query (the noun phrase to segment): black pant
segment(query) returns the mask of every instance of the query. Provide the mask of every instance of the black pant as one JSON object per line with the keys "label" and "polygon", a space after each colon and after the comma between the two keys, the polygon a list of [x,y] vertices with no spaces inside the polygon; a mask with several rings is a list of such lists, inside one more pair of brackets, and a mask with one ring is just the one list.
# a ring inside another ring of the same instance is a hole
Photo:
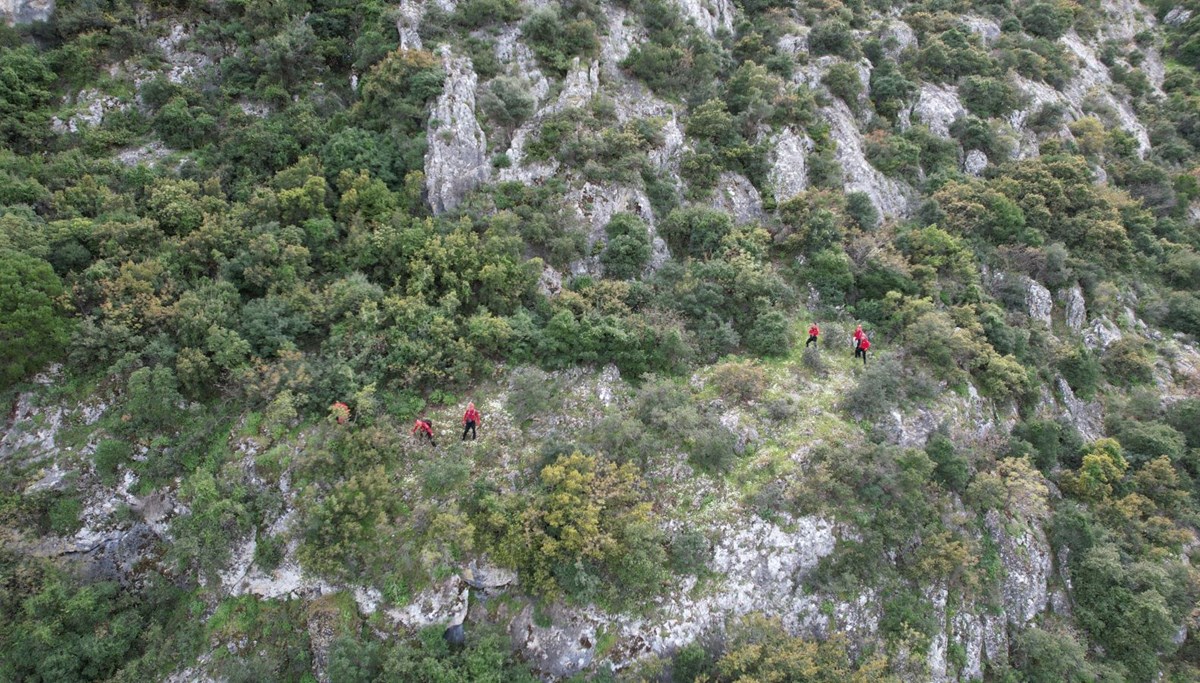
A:
{"label": "black pant", "polygon": [[436,447],[436,443],[432,434],[425,432],[421,432],[417,435],[419,440],[422,436],[427,438],[429,442],[432,446]]}
{"label": "black pant", "polygon": [[861,356],[864,366],[866,365],[867,355],[867,351],[863,349],[859,346],[856,346],[855,351],[855,356],[856,358]]}
{"label": "black pant", "polygon": [[811,344],[816,343],[818,339],[817,335],[810,335],[806,343],[806,348]]}
{"label": "black pant", "polygon": [[476,422],[472,420],[466,422],[464,426],[464,430],[462,436],[462,440],[465,441],[467,436],[468,430],[471,434],[472,440],[476,440]]}

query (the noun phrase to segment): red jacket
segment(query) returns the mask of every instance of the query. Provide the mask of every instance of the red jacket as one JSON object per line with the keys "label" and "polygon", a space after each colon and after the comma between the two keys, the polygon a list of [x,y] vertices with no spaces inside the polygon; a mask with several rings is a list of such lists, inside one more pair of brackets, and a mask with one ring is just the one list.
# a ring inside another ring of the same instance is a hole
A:
{"label": "red jacket", "polygon": [[474,422],[477,424],[481,423],[481,416],[478,410],[474,408],[468,408],[464,414],[463,419],[463,423]]}
{"label": "red jacket", "polygon": [[865,352],[869,349],[871,345],[869,339],[868,340],[864,334],[859,343],[859,347],[861,351]]}
{"label": "red jacket", "polygon": [[433,435],[431,425],[427,422],[419,419],[416,420],[413,428],[411,431],[412,434],[417,434],[418,432],[422,432],[432,437]]}
{"label": "red jacket", "polygon": [[866,339],[866,334],[860,327],[855,330],[852,338],[857,342]]}
{"label": "red jacket", "polygon": [[820,331],[818,326],[814,324],[810,327],[808,332],[810,336],[814,337],[819,335]]}

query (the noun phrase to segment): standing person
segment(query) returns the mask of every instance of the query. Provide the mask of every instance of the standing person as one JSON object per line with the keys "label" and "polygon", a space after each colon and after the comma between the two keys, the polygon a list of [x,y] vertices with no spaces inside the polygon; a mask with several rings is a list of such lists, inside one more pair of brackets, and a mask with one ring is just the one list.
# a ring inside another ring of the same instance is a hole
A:
{"label": "standing person", "polygon": [[810,327],[808,331],[809,337],[806,343],[806,348],[811,344],[816,343],[818,339],[820,333],[819,326],[814,322]]}
{"label": "standing person", "polygon": [[866,335],[862,328],[862,324],[858,324],[852,338],[855,351],[855,357],[858,358],[858,352],[861,341],[866,338]]}
{"label": "standing person", "polygon": [[462,441],[466,440],[468,430],[471,434],[472,440],[476,439],[476,426],[481,423],[481,416],[479,412],[476,408],[474,402],[469,402],[463,417],[464,430],[462,436]]}
{"label": "standing person", "polygon": [[417,418],[411,431],[412,434],[417,435],[419,441],[423,434],[432,446],[436,447],[431,420],[422,416]]}
{"label": "standing person", "polygon": [[871,345],[869,339],[864,335],[860,341],[858,346],[856,349],[856,356],[861,355],[863,362],[864,367],[867,361],[867,352]]}

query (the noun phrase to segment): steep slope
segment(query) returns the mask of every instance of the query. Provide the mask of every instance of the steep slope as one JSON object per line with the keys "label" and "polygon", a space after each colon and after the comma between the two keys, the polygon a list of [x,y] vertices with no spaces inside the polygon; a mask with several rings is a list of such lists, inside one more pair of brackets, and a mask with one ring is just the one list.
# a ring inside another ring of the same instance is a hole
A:
{"label": "steep slope", "polygon": [[[843,680],[1194,680],[1200,668],[1197,626],[1200,482],[1200,75],[1195,44],[1200,8],[1123,2],[815,4],[705,0],[552,3],[499,1],[146,4],[112,1],[6,4],[0,42],[0,336],[10,410],[0,441],[0,644],[0,678],[63,680],[608,680],[736,680],[765,673]],[[484,411],[480,440],[460,443],[457,428],[468,399]],[[861,322],[874,343],[867,362],[851,356],[850,331]],[[409,438],[410,420],[432,417],[438,447]],[[824,329],[816,350],[802,344],[814,320]],[[328,406],[347,403],[348,423]]]}

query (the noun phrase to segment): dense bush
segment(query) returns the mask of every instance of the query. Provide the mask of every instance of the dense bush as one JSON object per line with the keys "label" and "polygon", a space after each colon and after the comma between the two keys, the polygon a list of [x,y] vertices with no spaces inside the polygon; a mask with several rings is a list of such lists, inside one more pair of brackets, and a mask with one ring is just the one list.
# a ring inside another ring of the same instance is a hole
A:
{"label": "dense bush", "polygon": [[67,317],[70,309],[61,281],[48,262],[8,249],[0,249],[0,339],[4,340],[0,354],[0,388],[5,387],[25,377],[56,357],[66,346],[72,326]]}
{"label": "dense bush", "polygon": [[531,499],[516,494],[506,497],[492,496],[477,503],[487,516],[478,518],[477,525],[486,535],[494,535],[494,550],[497,556],[515,565],[533,590],[545,594],[565,593],[571,598],[583,601],[599,600],[620,607],[630,607],[656,589],[666,568],[665,540],[650,519],[650,506],[642,497],[635,465],[628,463],[618,466],[578,452],[561,457],[541,470],[539,492]]}
{"label": "dense bush", "polygon": [[638,276],[644,268],[650,256],[651,246],[647,225],[637,217],[628,213],[617,213],[604,228],[608,239],[605,248],[601,254],[600,259],[608,275],[615,278],[626,279]]}

